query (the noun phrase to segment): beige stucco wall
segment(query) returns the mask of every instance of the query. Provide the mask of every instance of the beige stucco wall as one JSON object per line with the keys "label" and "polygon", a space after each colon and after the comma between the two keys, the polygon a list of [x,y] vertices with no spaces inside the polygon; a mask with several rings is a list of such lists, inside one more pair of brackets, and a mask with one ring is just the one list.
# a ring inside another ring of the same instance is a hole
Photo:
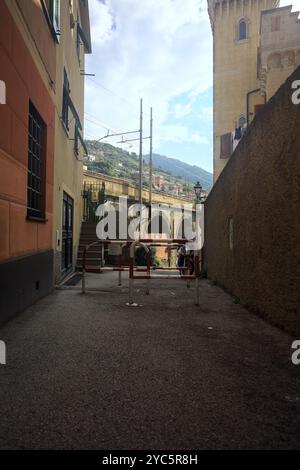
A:
{"label": "beige stucco wall", "polygon": [[[265,88],[267,101],[271,98],[285,80],[300,64],[300,23],[297,12],[292,12],[292,7],[288,6],[264,12],[261,16],[260,60],[260,66],[263,73],[262,87]],[[277,29],[273,26],[277,20]]]}
{"label": "beige stucco wall", "polygon": [[[217,2],[213,0],[208,2],[213,31],[213,51],[214,57],[213,61],[214,107],[214,180],[216,180],[229,159],[220,159],[220,135],[234,131],[241,114],[246,117],[247,105],[247,93],[259,87],[259,81],[257,77],[257,51],[259,43],[260,14],[263,9],[271,8],[277,1],[271,0],[245,0],[225,1]],[[239,21],[244,18],[248,22],[248,39],[237,41],[237,30]],[[250,97],[258,103],[264,103],[259,94],[256,98]]]}
{"label": "beige stucco wall", "polygon": [[[56,69],[57,83],[61,84],[56,93],[55,148],[54,191],[54,210],[53,233],[53,240],[55,264],[55,282],[58,282],[61,277],[62,220],[63,196],[64,191],[74,199],[73,215],[73,266],[75,266],[79,241],[82,216],[82,200],[81,193],[82,189],[83,169],[82,161],[83,155],[83,149],[79,143],[80,150],[78,159],[75,157],[74,148],[74,134],[74,119],[70,110],[69,115],[70,127],[68,136],[61,121],[64,73],[64,67],[67,72],[71,90],[70,95],[83,126],[84,116],[84,77],[80,74],[80,70],[84,68],[84,58],[83,45],[81,48],[80,64],[77,55],[77,47],[76,27],[70,28],[70,11],[69,2],[63,1],[61,4],[61,27],[62,33],[60,37],[60,42],[57,48],[57,65]],[[77,17],[77,10],[80,15],[78,0],[73,0],[73,11],[76,20]]]}
{"label": "beige stucco wall", "polygon": [[[43,81],[52,99],[55,99],[54,95],[56,82],[55,71],[55,44],[45,20],[40,0],[4,0],[21,35],[24,42],[29,51]],[[10,43],[11,39],[8,34],[6,42]],[[23,51],[18,51],[21,55]]]}

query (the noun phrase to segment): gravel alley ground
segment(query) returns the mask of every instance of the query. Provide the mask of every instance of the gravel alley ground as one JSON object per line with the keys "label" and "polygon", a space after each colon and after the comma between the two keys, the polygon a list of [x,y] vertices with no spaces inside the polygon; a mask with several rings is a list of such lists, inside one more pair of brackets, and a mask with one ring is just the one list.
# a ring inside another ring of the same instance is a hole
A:
{"label": "gravel alley ground", "polygon": [[0,449],[207,449],[300,448],[300,367],[291,363],[291,343],[295,339],[259,318],[234,302],[230,296],[206,280],[201,280],[200,307],[193,306],[193,288],[188,289],[183,281],[153,281],[150,296],[144,296],[145,285],[141,280],[136,285],[135,299],[141,306],[127,307],[127,284],[117,287],[117,273],[88,276],[88,285],[101,286],[102,292],[90,292],[84,295],[74,288],[58,290],[29,308],[21,315],[0,328],[0,339],[7,343],[7,365],[0,365]]}

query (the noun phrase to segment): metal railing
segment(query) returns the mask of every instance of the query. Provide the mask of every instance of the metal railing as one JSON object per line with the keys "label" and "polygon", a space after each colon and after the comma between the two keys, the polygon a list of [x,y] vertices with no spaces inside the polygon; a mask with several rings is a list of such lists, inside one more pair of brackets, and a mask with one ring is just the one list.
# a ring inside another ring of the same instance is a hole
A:
{"label": "metal railing", "polygon": [[[150,294],[150,280],[182,280],[187,281],[187,287],[190,287],[190,281],[194,280],[194,301],[195,305],[199,305],[199,291],[200,269],[200,250],[195,250],[193,253],[194,258],[193,267],[190,259],[191,255],[185,255],[187,259],[187,264],[182,267],[175,266],[161,267],[152,264],[151,247],[166,246],[170,249],[177,248],[186,244],[189,241],[185,239],[142,239],[138,240],[99,240],[86,245],[83,252],[82,277],[82,294],[86,293],[89,290],[100,290],[86,286],[86,273],[101,273],[105,271],[118,271],[118,286],[122,286],[122,271],[129,271],[129,296],[127,305],[132,306],[136,305],[133,298],[134,292],[134,280],[147,280],[146,295]],[[118,262],[116,266],[98,267],[87,266],[87,254],[89,249],[96,245],[119,245]],[[142,246],[146,253],[146,266],[136,266],[135,261],[135,250],[138,246]],[[152,274],[150,270],[171,271],[177,270],[180,269],[181,273],[170,275]],[[123,250],[125,246],[129,247],[130,255],[129,265],[123,264]],[[186,272],[189,274],[184,274],[181,272]]]}

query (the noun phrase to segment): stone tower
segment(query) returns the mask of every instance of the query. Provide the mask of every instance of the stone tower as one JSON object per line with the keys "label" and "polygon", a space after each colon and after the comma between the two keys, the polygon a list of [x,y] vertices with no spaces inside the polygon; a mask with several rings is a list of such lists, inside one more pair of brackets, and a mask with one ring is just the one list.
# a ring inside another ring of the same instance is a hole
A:
{"label": "stone tower", "polygon": [[279,0],[208,0],[208,9],[213,35],[213,52],[214,118],[214,180],[217,179],[227,162],[234,148],[234,137],[235,130],[245,125],[264,102],[265,98],[259,91],[260,83],[258,76],[258,51],[260,43],[260,28],[261,12],[278,6]]}

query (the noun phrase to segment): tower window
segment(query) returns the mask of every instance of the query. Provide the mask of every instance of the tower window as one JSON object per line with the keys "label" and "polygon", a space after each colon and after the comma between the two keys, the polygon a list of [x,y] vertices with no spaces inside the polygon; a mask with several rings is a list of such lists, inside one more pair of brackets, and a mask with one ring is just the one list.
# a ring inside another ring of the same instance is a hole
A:
{"label": "tower window", "polygon": [[238,40],[243,40],[247,39],[247,23],[244,19],[240,21],[238,27]]}

